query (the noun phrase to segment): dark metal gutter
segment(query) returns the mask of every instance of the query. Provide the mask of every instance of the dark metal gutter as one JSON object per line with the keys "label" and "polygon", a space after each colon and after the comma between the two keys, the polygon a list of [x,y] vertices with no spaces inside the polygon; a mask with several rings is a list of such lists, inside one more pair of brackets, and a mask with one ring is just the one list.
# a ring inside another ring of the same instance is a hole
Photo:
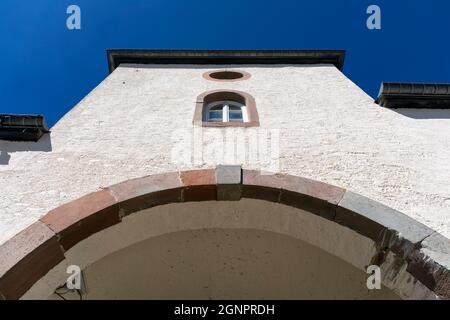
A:
{"label": "dark metal gutter", "polygon": [[436,109],[450,109],[450,84],[404,83],[393,83],[383,82],[381,86],[379,95],[375,102],[380,105],[387,108],[413,108]]}
{"label": "dark metal gutter", "polygon": [[40,115],[24,115],[4,114],[0,114],[0,140],[19,141],[38,141],[42,135],[49,132],[49,130],[46,124],[44,116]]}
{"label": "dark metal gutter", "polygon": [[343,69],[345,55],[345,51],[341,50],[158,50],[136,49],[108,49],[107,53],[110,73],[121,64],[188,64],[205,65],[256,64],[330,64],[336,66],[339,70]]}

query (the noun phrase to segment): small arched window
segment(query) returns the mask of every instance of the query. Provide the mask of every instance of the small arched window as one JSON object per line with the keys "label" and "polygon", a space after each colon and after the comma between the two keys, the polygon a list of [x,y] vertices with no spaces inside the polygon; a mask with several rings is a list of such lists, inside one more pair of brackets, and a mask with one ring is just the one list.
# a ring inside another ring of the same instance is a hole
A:
{"label": "small arched window", "polygon": [[229,90],[225,91],[219,90],[207,92],[198,97],[197,100],[193,124],[206,127],[246,127],[259,126],[259,120],[255,102],[252,96],[246,93],[234,90]]}
{"label": "small arched window", "polygon": [[248,118],[247,113],[246,106],[241,103],[234,101],[217,101],[209,103],[206,107],[205,117],[204,121],[211,122],[248,122]]}

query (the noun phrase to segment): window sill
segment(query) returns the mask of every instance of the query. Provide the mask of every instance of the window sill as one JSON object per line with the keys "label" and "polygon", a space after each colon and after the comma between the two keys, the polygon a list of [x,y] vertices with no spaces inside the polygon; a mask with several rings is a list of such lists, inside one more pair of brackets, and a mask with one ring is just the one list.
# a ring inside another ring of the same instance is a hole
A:
{"label": "window sill", "polygon": [[219,128],[232,127],[244,127],[242,128],[251,127],[259,127],[259,122],[253,122],[255,121],[251,122],[196,122],[192,123],[196,126],[203,127]]}

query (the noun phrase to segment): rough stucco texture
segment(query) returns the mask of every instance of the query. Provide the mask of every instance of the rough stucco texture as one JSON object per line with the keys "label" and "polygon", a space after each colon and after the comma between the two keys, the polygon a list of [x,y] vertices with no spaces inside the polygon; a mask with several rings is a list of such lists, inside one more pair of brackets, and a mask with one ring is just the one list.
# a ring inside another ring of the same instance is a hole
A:
{"label": "rough stucco texture", "polygon": [[[192,168],[208,168],[220,164],[203,161],[182,167],[173,160],[173,151],[182,145],[186,135],[180,134],[180,130],[191,130],[196,97],[205,91],[228,88],[247,92],[255,98],[262,130],[279,129],[279,171],[321,181],[349,189],[390,206],[450,237],[450,110],[388,110],[375,105],[373,100],[333,66],[254,66],[237,68],[251,73],[249,80],[226,83],[206,80],[201,76],[205,71],[219,69],[215,66],[201,67],[179,66],[175,67],[127,65],[117,69],[51,129],[51,136],[44,137],[37,143],[13,142],[0,141],[0,244],[55,207],[106,186],[130,179],[156,173]],[[208,128],[203,131],[203,145],[211,144],[224,129]],[[257,159],[244,162],[243,167],[249,169],[261,169]]]}

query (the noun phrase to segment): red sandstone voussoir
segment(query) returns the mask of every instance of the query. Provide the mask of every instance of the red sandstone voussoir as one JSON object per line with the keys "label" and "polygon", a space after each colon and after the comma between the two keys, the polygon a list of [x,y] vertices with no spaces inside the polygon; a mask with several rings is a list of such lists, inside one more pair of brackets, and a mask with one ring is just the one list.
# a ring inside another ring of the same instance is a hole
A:
{"label": "red sandstone voussoir", "polygon": [[191,186],[200,185],[216,185],[215,170],[213,169],[206,169],[204,170],[194,170],[181,172],[180,175],[183,186],[187,187]]}
{"label": "red sandstone voussoir", "polygon": [[0,246],[0,294],[5,299],[18,299],[37,281],[56,265],[64,259],[63,251],[57,240],[56,234],[42,222],[38,221],[33,224]]}
{"label": "red sandstone voussoir", "polygon": [[131,180],[118,184],[114,185],[109,188],[112,194],[119,204],[121,216],[156,206],[171,203],[181,202],[182,196],[182,185],[179,172],[172,172],[174,173],[159,174]]}
{"label": "red sandstone voussoir", "polygon": [[345,192],[345,189],[317,181],[315,181],[305,178],[288,175],[283,178],[284,182],[282,188],[284,191],[293,192],[315,198],[323,200],[333,204],[337,205],[342,198]]}
{"label": "red sandstone voussoir", "polygon": [[120,222],[119,209],[117,202],[108,189],[106,189],[89,194],[81,198],[63,205],[51,211],[46,215],[40,219],[44,223],[59,236],[61,245],[67,250],[80,241],[99,231],[111,226]]}
{"label": "red sandstone voussoir", "polygon": [[215,170],[211,169],[204,170],[196,170],[181,172],[180,176],[183,186],[183,201],[187,202],[192,201],[211,201],[217,199],[217,187],[215,174]]}
{"label": "red sandstone voussoir", "polygon": [[313,181],[305,178],[286,175],[283,180],[284,180],[281,192],[280,203],[308,211],[328,219],[333,220],[336,212],[337,205],[342,198],[346,190],[344,189],[316,181]]}
{"label": "red sandstone voussoir", "polygon": [[242,197],[247,198],[264,200],[272,202],[279,202],[280,194],[283,183],[284,176],[279,174],[263,174],[259,171],[251,170],[243,170],[243,176]]}

